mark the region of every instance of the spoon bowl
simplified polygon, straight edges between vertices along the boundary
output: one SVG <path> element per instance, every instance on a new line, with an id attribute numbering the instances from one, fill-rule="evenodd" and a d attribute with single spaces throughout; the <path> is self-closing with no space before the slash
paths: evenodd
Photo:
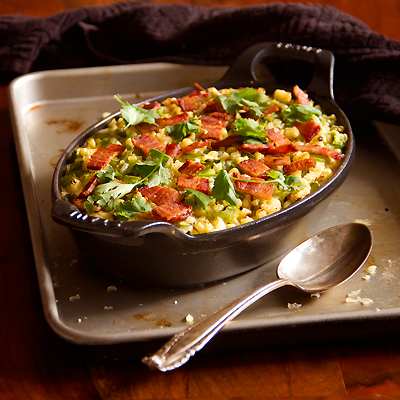
<path id="1" fill-rule="evenodd" d="M 290 281 L 292 285 L 304 291 L 311 293 L 320 293 L 330 289 L 344 282 L 354 275 L 364 263 L 369 255 L 372 245 L 372 238 L 371 233 L 366 225 L 355 223 L 336 226 L 328 229 L 317 234 L 302 243 L 285 256 L 281 261 L 277 270 L 277 274 L 279 278 Z"/>
<path id="2" fill-rule="evenodd" d="M 270 283 L 262 285 L 210 315 L 177 334 L 152 356 L 144 357 L 142 361 L 152 369 L 163 371 L 173 370 L 184 364 L 192 356 L 206 345 L 226 324 L 259 299 L 274 290 L 284 286 L 292 286 L 309 293 L 319 293 L 329 290 L 346 281 L 360 269 L 367 259 L 372 249 L 372 235 L 368 227 L 362 224 L 350 223 L 329 228 L 315 235 L 299 245 L 282 259 L 277 269 L 278 279 Z"/>

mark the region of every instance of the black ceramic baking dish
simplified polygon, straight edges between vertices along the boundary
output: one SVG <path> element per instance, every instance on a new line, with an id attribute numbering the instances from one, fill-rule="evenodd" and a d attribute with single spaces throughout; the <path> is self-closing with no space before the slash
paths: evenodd
<path id="1" fill-rule="evenodd" d="M 170 223 L 157 221 L 145 221 L 123 222 L 99 219 L 82 213 L 73 205 L 60 198 L 60 178 L 64 175 L 67 163 L 75 148 L 81 145 L 96 132 L 106 127 L 112 118 L 119 117 L 119 111 L 88 128 L 69 145 L 62 155 L 55 169 L 52 184 L 52 216 L 55 221 L 69 228 L 79 249 L 89 263 L 104 273 L 122 280 L 144 285 L 175 287 L 191 286 L 218 281 L 249 270 L 278 257 L 303 240 L 316 218 L 321 216 L 314 210 L 323 202 L 342 184 L 349 172 L 354 156 L 354 139 L 349 121 L 333 99 L 333 55 L 328 51 L 295 45 L 278 43 L 258 43 L 242 53 L 219 81 L 206 85 L 218 88 L 232 87 L 261 86 L 271 95 L 276 88 L 291 90 L 291 86 L 285 86 L 274 80 L 265 82 L 257 79 L 257 68 L 263 62 L 280 58 L 307 61 L 314 70 L 311 81 L 306 89 L 310 98 L 320 105 L 326 114 L 336 114 L 339 125 L 343 125 L 349 138 L 342 164 L 333 177 L 314 192 L 287 208 L 253 222 L 216 232 L 192 236 L 184 233 Z M 159 102 L 168 97 L 181 97 L 191 92 L 195 87 L 187 87 L 150 100 Z"/>

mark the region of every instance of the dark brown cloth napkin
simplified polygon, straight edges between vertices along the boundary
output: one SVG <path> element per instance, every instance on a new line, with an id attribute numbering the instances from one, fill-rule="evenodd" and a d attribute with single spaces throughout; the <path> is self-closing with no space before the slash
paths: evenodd
<path id="1" fill-rule="evenodd" d="M 146 2 L 126 2 L 107 6 L 78 8 L 47 17 L 35 18 L 19 15 L 0 16 L 0 76 L 14 76 L 40 70 L 163 61 L 212 65 L 230 65 L 238 54 L 254 43 L 266 41 L 278 41 L 326 49 L 333 52 L 336 58 L 334 87 L 336 100 L 350 117 L 372 119 L 400 124 L 400 42 L 389 39 L 373 31 L 359 20 L 330 6 L 276 3 L 241 7 L 216 7 L 208 8 L 179 3 L 161 4 Z"/>

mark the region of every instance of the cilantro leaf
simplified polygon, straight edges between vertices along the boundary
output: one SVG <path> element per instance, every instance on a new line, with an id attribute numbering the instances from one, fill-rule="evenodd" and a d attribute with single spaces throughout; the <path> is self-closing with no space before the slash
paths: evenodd
<path id="1" fill-rule="evenodd" d="M 83 204 L 85 209 L 88 214 L 93 214 L 95 210 L 94 209 L 94 204 L 95 200 L 94 200 L 93 196 L 89 196 L 87 199 Z"/>
<path id="2" fill-rule="evenodd" d="M 293 104 L 286 108 L 283 113 L 283 119 L 282 117 L 283 122 L 287 122 L 292 123 L 296 121 L 302 123 L 306 123 L 311 121 L 313 115 L 321 116 L 322 112 L 314 107 L 309 105 L 297 104 Z"/>
<path id="3" fill-rule="evenodd" d="M 120 217 L 127 219 L 133 218 L 142 212 L 151 212 L 152 209 L 149 203 L 145 199 L 145 198 L 141 196 L 137 196 L 129 200 L 121 202 L 115 205 L 115 210 L 114 215 Z"/>
<path id="4" fill-rule="evenodd" d="M 114 143 L 114 145 L 117 141 L 117 139 L 113 137 L 105 137 L 101 140 L 100 147 L 106 148 L 109 144 Z"/>
<path id="5" fill-rule="evenodd" d="M 194 199 L 197 204 L 204 210 L 206 210 L 207 205 L 209 204 L 212 199 L 211 197 L 199 191 L 192 189 L 186 189 L 185 192 L 185 196 L 188 196 L 188 200 Z"/>
<path id="6" fill-rule="evenodd" d="M 229 114 L 233 114 L 237 111 L 241 109 L 245 106 L 249 108 L 251 114 L 261 116 L 263 115 L 263 111 L 267 108 L 267 98 L 264 93 L 260 92 L 253 88 L 247 88 L 242 90 L 234 91 L 228 96 L 223 95 L 217 96 L 217 100 L 219 100 L 224 108 Z"/>
<path id="7" fill-rule="evenodd" d="M 116 204 L 116 200 L 126 195 L 132 191 L 137 184 L 126 184 L 114 180 L 98 185 L 95 189 L 92 196 L 96 203 L 101 207 L 103 207 L 108 211 L 112 210 Z"/>
<path id="8" fill-rule="evenodd" d="M 298 177 L 288 175 L 290 176 L 286 176 L 285 180 L 286 190 L 288 192 L 296 192 L 306 187 L 303 185 L 301 181 Z"/>
<path id="9" fill-rule="evenodd" d="M 109 165 L 107 168 L 107 170 L 102 170 L 97 173 L 98 182 L 101 184 L 109 182 L 113 180 L 114 180 L 115 174 L 112 167 Z"/>
<path id="10" fill-rule="evenodd" d="M 126 121 L 126 128 L 130 126 L 136 125 L 142 122 L 146 122 L 150 124 L 157 125 L 156 120 L 159 116 L 156 111 L 157 110 L 152 109 L 148 110 L 142 108 L 135 105 L 132 105 L 127 102 L 123 102 L 118 96 L 114 96 L 115 99 L 122 104 L 121 113 L 122 118 Z"/>
<path id="11" fill-rule="evenodd" d="M 237 206 L 237 201 L 236 192 L 233 184 L 228 174 L 225 170 L 220 170 L 220 171 L 215 179 L 214 185 L 212 189 L 212 195 L 217 201 L 221 201 L 225 200 L 233 207 Z"/>
<path id="12" fill-rule="evenodd" d="M 286 176 L 280 171 L 273 170 L 266 173 L 271 179 L 267 181 L 273 183 L 280 189 L 288 193 L 295 192 L 304 188 L 304 186 L 299 178 L 295 176 L 290 175 Z"/>
<path id="13" fill-rule="evenodd" d="M 235 134 L 260 141 L 260 139 L 265 141 L 266 137 L 266 132 L 260 124 L 256 121 L 250 118 L 246 119 L 247 118 L 240 118 L 235 121 L 235 127 L 234 134 Z"/>
<path id="14" fill-rule="evenodd" d="M 149 186 L 154 186 L 162 184 L 166 184 L 170 182 L 171 176 L 170 170 L 167 166 L 168 161 L 172 158 L 156 149 L 150 149 L 148 158 L 142 163 L 137 163 L 135 166 L 138 170 L 143 179 L 141 180 L 147 180 L 146 184 Z"/>
<path id="15" fill-rule="evenodd" d="M 177 124 L 172 126 L 168 126 L 166 129 L 169 135 L 179 142 L 183 140 L 189 133 L 194 132 L 198 132 L 200 128 L 199 126 L 195 124 L 188 121 L 182 121 Z"/>

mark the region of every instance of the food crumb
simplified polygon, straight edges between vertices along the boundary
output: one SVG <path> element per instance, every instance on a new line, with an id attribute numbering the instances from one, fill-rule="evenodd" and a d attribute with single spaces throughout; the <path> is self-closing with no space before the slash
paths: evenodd
<path id="1" fill-rule="evenodd" d="M 117 291 L 117 287 L 114 285 L 110 285 L 112 286 L 107 287 L 107 292 L 110 292 L 108 293 L 112 292 Z"/>
<path id="2" fill-rule="evenodd" d="M 366 269 L 368 270 L 366 270 L 368 274 L 373 275 L 377 274 L 376 273 L 377 267 L 376 265 L 371 265 L 371 266 Z"/>
<path id="3" fill-rule="evenodd" d="M 347 295 L 345 302 L 346 300 L 346 303 L 359 303 L 365 306 L 368 306 L 374 303 L 374 302 L 372 299 L 368 298 L 363 298 L 360 296 L 357 295 L 361 292 L 361 289 L 358 290 L 352 292 L 348 294 Z M 358 297 L 353 297 L 356 296 Z"/>
<path id="4" fill-rule="evenodd" d="M 290 309 L 299 309 L 302 305 L 303 304 L 293 303 L 288 303 L 287 307 Z"/>
<path id="5" fill-rule="evenodd" d="M 361 292 L 361 289 L 360 289 L 353 291 L 347 294 L 347 297 L 351 297 L 357 295 Z"/>
<path id="6" fill-rule="evenodd" d="M 367 306 L 374 303 L 374 301 L 372 299 L 368 298 L 361 298 L 360 301 L 361 304 Z"/>
<path id="7" fill-rule="evenodd" d="M 79 317 L 77 320 L 78 323 L 81 323 L 82 321 Z"/>
<path id="8" fill-rule="evenodd" d="M 188 314 L 185 318 L 185 322 L 189 324 L 193 323 L 194 321 L 194 317 L 190 314 Z"/>
<path id="9" fill-rule="evenodd" d="M 176 300 L 172 303 L 174 304 L 178 304 L 178 301 Z"/>
<path id="10" fill-rule="evenodd" d="M 112 310 L 113 308 L 113 306 L 104 306 L 104 309 L 107 310 Z"/>
<path id="11" fill-rule="evenodd" d="M 313 297 L 320 298 L 321 297 L 320 293 L 313 293 L 312 295 L 311 293 L 311 297 Z"/>
<path id="12" fill-rule="evenodd" d="M 363 280 L 368 281 L 371 279 L 371 275 L 367 275 L 369 274 L 363 276 Z"/>
<path id="13" fill-rule="evenodd" d="M 70 297 L 69 296 L 69 300 L 72 302 L 76 300 L 79 300 L 80 299 L 80 295 L 78 294 L 75 295 Z"/>

